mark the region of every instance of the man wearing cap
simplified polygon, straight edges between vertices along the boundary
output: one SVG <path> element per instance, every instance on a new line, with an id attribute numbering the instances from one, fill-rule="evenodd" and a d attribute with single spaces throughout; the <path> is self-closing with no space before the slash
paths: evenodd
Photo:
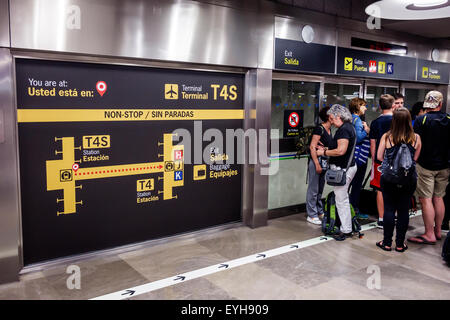
<path id="1" fill-rule="evenodd" d="M 450 138 L 450 116 L 441 110 L 443 106 L 443 95 L 437 91 L 429 91 L 425 98 L 424 105 L 427 114 L 417 117 L 414 126 L 414 131 L 421 136 L 422 144 L 422 149 L 416 165 L 418 175 L 417 188 L 417 193 L 422 206 L 422 215 L 425 227 L 425 233 L 408 239 L 411 242 L 422 244 L 435 244 L 437 240 L 441 240 L 441 227 L 445 213 L 444 198 L 449 178 L 449 160 Z"/>

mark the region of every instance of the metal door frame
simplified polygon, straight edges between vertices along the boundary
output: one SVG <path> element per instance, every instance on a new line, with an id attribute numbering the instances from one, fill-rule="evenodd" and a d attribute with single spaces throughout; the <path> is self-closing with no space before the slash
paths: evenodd
<path id="1" fill-rule="evenodd" d="M 446 85 L 442 84 L 413 82 L 401 82 L 402 93 L 405 97 L 406 95 L 406 89 L 429 90 L 434 90 L 441 91 L 443 95 L 444 101 L 444 106 L 442 111 L 445 111 L 445 102 L 446 102 L 448 98 L 448 94 L 447 89 L 448 91 L 450 87 Z M 449 107 L 447 102 L 447 109 Z"/>
<path id="2" fill-rule="evenodd" d="M 277 72 L 273 72 L 272 79 L 273 80 L 298 81 L 311 82 L 316 82 L 320 83 L 319 96 L 319 106 L 322 106 L 323 104 L 324 89 L 325 83 L 337 84 L 352 85 L 360 85 L 360 90 L 359 94 L 362 98 L 364 91 L 364 78 L 346 77 L 341 76 L 319 75 L 308 75 L 299 73 Z"/>
<path id="3" fill-rule="evenodd" d="M 319 85 L 319 94 L 318 101 L 319 109 L 322 104 L 324 89 L 324 78 L 326 77 L 319 75 L 308 75 L 295 73 L 291 73 L 273 72 L 272 75 L 272 80 L 291 81 L 318 83 Z M 316 120 L 316 115 L 315 118 Z"/>
<path id="4" fill-rule="evenodd" d="M 318 102 L 320 108 L 322 100 L 323 99 L 324 87 L 324 76 L 316 75 L 309 75 L 293 73 L 289 73 L 273 72 L 272 75 L 272 81 L 274 80 L 289 81 L 308 82 L 319 83 L 319 97 Z"/>
<path id="5" fill-rule="evenodd" d="M 402 93 L 403 94 L 401 91 L 401 85 L 400 81 L 390 80 L 367 79 L 366 79 L 365 81 L 364 90 L 364 99 L 366 98 L 367 94 L 367 87 L 370 86 L 381 87 L 396 88 L 398 92 Z"/>
<path id="6" fill-rule="evenodd" d="M 320 105 L 323 106 L 324 100 L 324 87 L 326 83 L 334 84 L 353 85 L 360 85 L 359 96 L 363 98 L 364 88 L 364 79 L 362 78 L 343 77 L 341 76 L 326 76 L 325 78 L 324 76 L 324 81 L 322 84 L 323 89 L 321 93 Z"/>
<path id="7" fill-rule="evenodd" d="M 315 82 L 322 82 L 324 77 L 319 75 L 310 75 L 294 73 L 277 72 L 273 72 L 272 75 L 272 80 L 279 80 L 294 81 Z"/>
<path id="8" fill-rule="evenodd" d="M 439 85 L 439 84 L 430 83 L 426 83 L 408 82 L 400 82 L 400 86 L 402 94 L 406 93 L 405 92 L 405 89 L 425 89 L 434 88 L 438 89 Z"/>
<path id="9" fill-rule="evenodd" d="M 367 90 L 368 86 L 382 87 L 385 88 L 385 87 L 390 88 L 396 88 L 398 92 L 404 95 L 404 89 L 402 92 L 400 81 L 391 80 L 371 79 L 366 79 L 364 85 L 364 95 L 363 97 L 366 101 L 367 94 Z"/>
<path id="10" fill-rule="evenodd" d="M 369 79 L 365 79 L 365 81 L 366 85 L 375 86 L 389 87 L 391 88 L 393 87 L 400 88 L 400 81 L 393 80 Z"/>

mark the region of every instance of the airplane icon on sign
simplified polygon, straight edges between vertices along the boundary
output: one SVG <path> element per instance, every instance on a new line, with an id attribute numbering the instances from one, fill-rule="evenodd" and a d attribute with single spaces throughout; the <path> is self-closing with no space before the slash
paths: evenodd
<path id="1" fill-rule="evenodd" d="M 165 99 L 178 99 L 178 85 L 176 84 L 166 84 L 165 87 Z"/>
<path id="2" fill-rule="evenodd" d="M 172 87 L 171 88 L 171 90 L 166 93 L 166 94 L 170 94 L 170 97 L 173 98 L 174 93 L 176 96 L 177 93 L 176 92 L 172 90 Z"/>

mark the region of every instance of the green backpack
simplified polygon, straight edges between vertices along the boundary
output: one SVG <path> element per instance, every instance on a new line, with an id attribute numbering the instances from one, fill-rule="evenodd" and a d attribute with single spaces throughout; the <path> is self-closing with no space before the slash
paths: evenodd
<path id="1" fill-rule="evenodd" d="M 324 217 L 322 223 L 322 232 L 326 235 L 335 235 L 339 233 L 339 228 L 341 225 L 340 219 L 337 211 L 336 204 L 335 196 L 334 192 L 330 192 L 327 196 L 324 207 L 325 211 Z M 361 234 L 361 227 L 356 217 L 355 211 L 352 205 L 350 204 L 351 213 L 352 221 L 352 232 L 358 233 L 359 238 L 362 238 L 363 234 Z"/>

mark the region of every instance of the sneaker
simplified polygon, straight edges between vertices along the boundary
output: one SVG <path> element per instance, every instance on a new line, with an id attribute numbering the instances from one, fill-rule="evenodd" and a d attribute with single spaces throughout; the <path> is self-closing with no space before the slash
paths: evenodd
<path id="1" fill-rule="evenodd" d="M 378 220 L 377 224 L 377 228 L 382 229 L 383 229 L 384 226 L 383 221 Z"/>
<path id="2" fill-rule="evenodd" d="M 321 225 L 322 223 L 322 222 L 318 217 L 312 218 L 308 216 L 307 221 L 307 222 L 317 225 Z"/>
<path id="3" fill-rule="evenodd" d="M 364 220 L 369 219 L 369 216 L 367 214 L 357 213 L 356 216 L 357 219 L 361 219 Z"/>
<path id="4" fill-rule="evenodd" d="M 344 233 L 340 232 L 340 233 L 333 237 L 336 241 L 343 241 L 347 238 L 351 238 L 352 237 L 352 233 L 351 232 L 349 233 Z"/>

